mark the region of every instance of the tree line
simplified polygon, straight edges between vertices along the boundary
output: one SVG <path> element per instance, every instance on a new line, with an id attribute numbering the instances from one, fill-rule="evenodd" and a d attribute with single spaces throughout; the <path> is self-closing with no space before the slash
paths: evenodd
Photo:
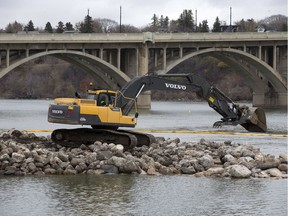
<path id="1" fill-rule="evenodd" d="M 58 22 L 57 26 L 53 27 L 51 23 L 48 21 L 43 29 L 42 27 L 35 27 L 33 21 L 31 20 L 25 25 L 22 24 L 16 21 L 7 25 L 4 29 L 0 29 L 0 32 L 11 33 L 16 33 L 20 31 L 37 31 L 47 33 L 79 32 L 82 33 L 127 33 L 148 32 L 146 31 L 155 32 L 218 32 L 229 31 L 252 32 L 257 31 L 257 26 L 268 31 L 287 31 L 287 16 L 281 15 L 274 15 L 263 19 L 259 21 L 255 21 L 253 18 L 245 20 L 243 19 L 237 21 L 233 24 L 234 28 L 227 28 L 228 26 L 225 21 L 221 21 L 217 15 L 211 29 L 209 27 L 207 19 L 197 23 L 196 22 L 192 10 L 185 9 L 179 16 L 179 18 L 175 20 L 170 20 L 168 16 L 153 14 L 151 21 L 144 27 L 140 28 L 127 24 L 121 26 L 115 21 L 110 19 L 104 18 L 93 19 L 88 12 L 83 21 L 78 22 L 74 25 L 70 22 L 63 23 L 62 20 Z"/>

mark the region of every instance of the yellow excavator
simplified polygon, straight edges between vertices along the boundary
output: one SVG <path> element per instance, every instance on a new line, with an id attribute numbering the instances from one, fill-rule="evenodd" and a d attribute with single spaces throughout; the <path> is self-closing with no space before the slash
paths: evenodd
<path id="1" fill-rule="evenodd" d="M 137 146 L 148 145 L 156 140 L 151 134 L 141 133 L 129 130 L 120 130 L 119 127 L 135 127 L 137 123 L 137 119 L 138 115 L 136 102 L 139 95 L 143 92 L 150 90 L 196 92 L 198 96 L 206 100 L 209 106 L 222 116 L 221 120 L 214 123 L 213 126 L 217 128 L 227 125 L 242 125 L 247 131 L 254 132 L 266 132 L 267 128 L 266 123 L 266 118 L 264 110 L 260 108 L 252 108 L 245 105 L 240 105 L 235 103 L 218 89 L 210 84 L 207 80 L 193 74 L 179 74 L 147 75 L 136 77 L 130 81 L 119 91 L 106 90 L 93 88 L 88 90 L 86 98 L 82 98 L 76 93 L 76 98 L 56 98 L 53 104 L 50 104 L 48 112 L 48 121 L 52 123 L 58 123 L 74 125 L 90 125 L 92 128 L 83 127 L 74 129 L 57 129 L 52 132 L 51 137 L 52 141 L 63 146 L 74 147 L 78 147 L 82 144 L 90 144 L 96 141 L 111 143 L 120 143 L 127 149 Z M 136 111 L 134 115 L 129 114 L 134 107 Z"/>

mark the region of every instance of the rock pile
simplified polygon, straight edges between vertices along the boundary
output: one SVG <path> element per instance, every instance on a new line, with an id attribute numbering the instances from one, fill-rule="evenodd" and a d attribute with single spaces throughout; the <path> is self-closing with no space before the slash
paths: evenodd
<path id="1" fill-rule="evenodd" d="M 287 178 L 288 162 L 286 153 L 280 154 L 278 158 L 274 156 L 261 153 L 260 149 L 254 147 L 250 145 L 233 144 L 230 142 L 218 143 L 202 139 L 198 142 L 182 142 L 178 139 L 172 139 L 157 138 L 157 141 L 149 146 L 137 147 L 126 152 L 121 145 L 102 143 L 97 141 L 89 146 L 83 145 L 78 148 L 68 148 L 53 144 L 49 138 L 45 137 L 38 137 L 30 133 L 24 133 L 17 130 L 11 130 L 9 131 L 0 131 L 0 175 L 24 175 L 33 174 L 37 175 L 54 174 L 86 174 L 125 173 L 129 174 L 133 173 L 153 175 L 162 175 L 185 174 L 199 176 L 207 176 L 241 178 L 266 178 L 270 177 Z"/>

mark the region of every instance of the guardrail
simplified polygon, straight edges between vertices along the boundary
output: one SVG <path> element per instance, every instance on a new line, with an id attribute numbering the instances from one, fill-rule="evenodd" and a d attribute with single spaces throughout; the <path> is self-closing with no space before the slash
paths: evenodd
<path id="1" fill-rule="evenodd" d="M 287 32 L 266 32 L 262 33 L 254 32 L 247 32 L 225 33 L 157 33 L 145 32 L 143 33 L 109 33 L 105 34 L 99 33 L 79 33 L 59 34 L 55 33 L 47 34 L 49 33 L 27 34 L 18 34 L 0 33 L 0 43 L 35 43 L 72 43 L 76 42 L 87 43 L 95 42 L 100 43 L 142 43 L 148 41 L 155 43 L 160 42 L 188 42 L 186 41 L 204 42 L 215 41 L 213 42 L 234 41 L 287 41 Z"/>

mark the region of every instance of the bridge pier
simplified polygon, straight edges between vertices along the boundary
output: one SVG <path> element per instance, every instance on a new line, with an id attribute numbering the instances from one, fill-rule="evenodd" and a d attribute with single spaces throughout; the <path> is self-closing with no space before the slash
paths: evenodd
<path id="1" fill-rule="evenodd" d="M 253 93 L 253 106 L 257 107 L 276 108 L 287 108 L 287 92 L 285 93 L 267 92 L 269 93 Z"/>
<path id="2" fill-rule="evenodd" d="M 148 73 L 148 68 L 149 50 L 147 44 L 145 44 L 147 43 L 143 44 L 137 48 L 138 58 L 138 75 L 141 76 L 142 76 Z M 148 91 L 146 92 L 145 92 L 140 95 L 137 100 L 137 104 L 139 109 L 151 109 L 151 93 L 152 92 Z"/>
<path id="3" fill-rule="evenodd" d="M 278 93 L 278 97 L 279 103 L 277 107 L 282 107 L 287 109 L 287 92 L 285 93 Z"/>

